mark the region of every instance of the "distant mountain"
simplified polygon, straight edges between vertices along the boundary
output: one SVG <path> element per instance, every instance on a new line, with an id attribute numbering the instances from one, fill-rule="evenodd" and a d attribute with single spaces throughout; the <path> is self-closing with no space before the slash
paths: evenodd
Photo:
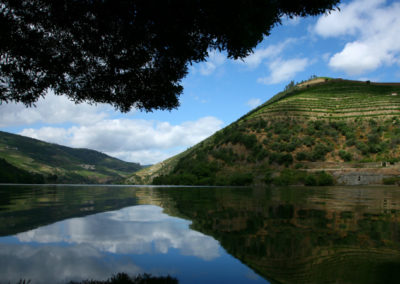
<path id="1" fill-rule="evenodd" d="M 0 183 L 8 183 L 6 182 L 14 183 L 119 183 L 134 172 L 142 168 L 141 164 L 125 162 L 94 150 L 86 149 L 77 149 L 63 146 L 0 131 Z"/>
<path id="2" fill-rule="evenodd" d="M 398 164 L 400 157 L 400 83 L 377 83 L 325 78 L 314 78 L 296 85 L 292 83 L 268 101 L 212 136 L 184 152 L 163 162 L 137 172 L 126 181 L 131 183 L 177 184 L 200 185 L 237 185 L 273 183 L 277 185 L 296 184 L 316 185 L 343 184 L 361 184 L 398 183 L 400 179 L 400 168 Z"/>

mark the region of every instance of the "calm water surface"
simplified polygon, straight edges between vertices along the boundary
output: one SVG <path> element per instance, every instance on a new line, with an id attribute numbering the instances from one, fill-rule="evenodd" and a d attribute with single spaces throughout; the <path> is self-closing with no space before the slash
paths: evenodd
<path id="1" fill-rule="evenodd" d="M 0 189 L 0 283 L 16 283 L 21 279 L 30 279 L 32 283 L 65 283 L 69 281 L 91 279 L 104 280 L 119 272 L 125 272 L 131 275 L 146 273 L 156 276 L 170 275 L 177 278 L 180 283 L 397 283 L 400 276 L 400 187 L 268 188 L 170 188 L 103 186 L 14 186 L 2 185 Z"/>

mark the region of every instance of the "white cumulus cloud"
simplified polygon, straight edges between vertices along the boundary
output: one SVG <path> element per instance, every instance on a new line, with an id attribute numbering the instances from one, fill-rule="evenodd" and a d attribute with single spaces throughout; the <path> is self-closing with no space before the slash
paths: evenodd
<path id="1" fill-rule="evenodd" d="M 142 165 L 148 165 L 155 164 L 177 154 L 178 154 L 186 149 L 185 147 L 177 147 L 172 149 L 162 150 L 155 149 L 149 150 L 134 150 L 120 151 L 104 152 L 107 154 L 116 158 L 127 161 L 138 162 Z"/>
<path id="2" fill-rule="evenodd" d="M 118 117 L 113 108 L 107 105 L 91 105 L 86 103 L 76 104 L 64 96 L 57 96 L 50 92 L 46 97 L 39 100 L 36 107 L 26 108 L 22 103 L 12 103 L 0 105 L 0 127 L 11 127 L 16 126 L 23 127 L 18 134 L 49 142 L 72 147 L 93 149 L 126 161 L 139 162 L 143 164 L 154 164 L 174 155 L 190 147 L 211 135 L 223 126 L 223 122 L 215 117 L 207 116 L 194 121 L 188 121 L 175 125 L 164 121 L 133 119 L 131 115 L 134 111 L 127 114 L 122 118 Z"/>
<path id="3" fill-rule="evenodd" d="M 310 62 L 307 58 L 297 58 L 293 59 L 286 60 L 278 59 L 270 63 L 268 66 L 271 72 L 270 76 L 262 78 L 258 78 L 257 82 L 264 84 L 275 84 L 283 82 L 292 79 L 295 74 L 304 70 L 308 66 Z"/>
<path id="4" fill-rule="evenodd" d="M 60 144 L 65 144 L 65 140 L 66 141 L 69 139 L 70 135 L 68 134 L 72 133 L 66 129 L 63 128 L 49 127 L 46 126 L 39 129 L 27 128 L 23 130 L 20 134 L 24 136 L 27 136 L 36 139 L 42 140 L 53 143 Z"/>
<path id="5" fill-rule="evenodd" d="M 281 54 L 286 47 L 297 40 L 290 38 L 282 42 L 274 45 L 270 45 L 265 48 L 256 49 L 253 53 L 248 56 L 241 61 L 237 61 L 243 63 L 249 67 L 250 68 L 255 68 L 259 66 L 263 61 L 270 59 L 272 59 Z"/>
<path id="6" fill-rule="evenodd" d="M 304 70 L 310 63 L 309 59 L 305 58 L 300 58 L 284 59 L 284 51 L 290 45 L 298 43 L 301 39 L 297 38 L 289 38 L 279 43 L 270 45 L 265 48 L 261 48 L 257 49 L 251 54 L 242 60 L 237 62 L 244 64 L 251 69 L 255 69 L 261 65 L 268 68 L 269 72 L 269 76 L 258 78 L 256 82 L 263 84 L 277 84 L 291 79 L 295 74 Z M 251 107 L 256 107 L 260 102 L 252 100 L 246 103 Z"/>
<path id="7" fill-rule="evenodd" d="M 177 125 L 173 125 L 168 122 L 133 119 L 107 119 L 88 125 L 73 126 L 68 128 L 55 127 L 27 128 L 21 131 L 19 134 L 46 141 L 79 148 L 88 148 L 103 152 L 127 161 L 139 162 L 142 164 L 152 164 L 163 160 L 197 143 L 211 135 L 222 127 L 223 122 L 217 118 L 209 116 L 201 118 L 195 121 L 188 121 Z"/>
<path id="8" fill-rule="evenodd" d="M 66 96 L 56 96 L 53 92 L 49 92 L 45 97 L 40 99 L 36 104 L 36 107 L 27 108 L 22 103 L 16 103 L 0 104 L 0 127 L 27 124 L 41 123 L 43 122 L 53 124 L 69 122 L 83 124 L 91 124 L 99 121 L 108 116 L 108 112 L 113 110 L 112 108 L 103 104 L 93 105 L 86 103 L 76 104 L 68 99 Z"/>
<path id="9" fill-rule="evenodd" d="M 206 62 L 200 64 L 199 70 L 201 75 L 207 76 L 211 74 L 220 66 L 224 63 L 226 59 L 224 55 L 219 52 L 215 50 L 213 50 L 209 52 L 208 58 Z"/>
<path id="10" fill-rule="evenodd" d="M 251 99 L 247 101 L 247 105 L 251 108 L 254 108 L 260 105 L 261 103 L 261 99 L 257 98 L 251 98 Z"/>
<path id="11" fill-rule="evenodd" d="M 329 61 L 329 66 L 336 70 L 344 71 L 350 75 L 357 75 L 372 71 L 384 65 L 388 66 L 400 62 L 400 39 L 399 35 L 400 25 L 400 3 L 396 2 L 389 4 L 384 0 L 357 0 L 350 3 L 340 5 L 340 11 L 335 11 L 319 19 L 315 27 L 315 32 L 322 37 L 350 37 L 351 39 L 346 43 L 341 51 L 333 55 Z"/>

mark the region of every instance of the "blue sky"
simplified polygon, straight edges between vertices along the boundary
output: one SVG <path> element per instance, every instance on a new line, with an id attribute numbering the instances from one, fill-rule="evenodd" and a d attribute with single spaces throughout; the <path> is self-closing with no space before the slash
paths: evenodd
<path id="1" fill-rule="evenodd" d="M 189 75 L 183 80 L 184 92 L 180 98 L 181 106 L 173 111 L 157 111 L 149 113 L 134 110 L 126 114 L 119 113 L 107 105 L 74 104 L 63 97 L 57 97 L 50 93 L 46 98 L 39 101 L 36 108 L 26 108 L 22 105 L 13 103 L 0 105 L 0 130 L 28 136 L 50 142 L 73 147 L 94 149 L 124 160 L 149 164 L 159 162 L 184 150 L 211 135 L 216 131 L 228 125 L 281 90 L 292 80 L 296 81 L 307 80 L 311 75 L 384 82 L 400 82 L 400 3 L 395 1 L 372 0 L 341 1 L 340 10 L 323 16 L 291 19 L 283 18 L 282 24 L 274 28 L 269 36 L 255 49 L 253 54 L 242 60 L 235 61 L 226 58 L 225 54 L 211 51 L 207 62 L 191 65 Z"/>

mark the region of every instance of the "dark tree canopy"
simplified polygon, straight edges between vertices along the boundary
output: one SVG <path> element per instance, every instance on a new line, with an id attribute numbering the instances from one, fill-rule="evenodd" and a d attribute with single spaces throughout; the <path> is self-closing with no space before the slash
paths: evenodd
<path id="1" fill-rule="evenodd" d="M 58 95 L 64 94 L 76 102 L 108 103 L 125 113 L 133 107 L 148 111 L 156 109 L 172 109 L 179 105 L 178 97 L 182 92 L 181 80 L 187 73 L 189 63 L 205 61 L 210 49 L 225 50 L 230 58 L 242 58 L 250 54 L 253 50 L 279 21 L 283 15 L 296 16 L 318 15 L 335 8 L 340 0 L 234 0 L 228 1 L 196 0 L 0 0 L 0 103 L 9 101 L 22 102 L 28 106 L 33 104 L 51 88 Z"/>

